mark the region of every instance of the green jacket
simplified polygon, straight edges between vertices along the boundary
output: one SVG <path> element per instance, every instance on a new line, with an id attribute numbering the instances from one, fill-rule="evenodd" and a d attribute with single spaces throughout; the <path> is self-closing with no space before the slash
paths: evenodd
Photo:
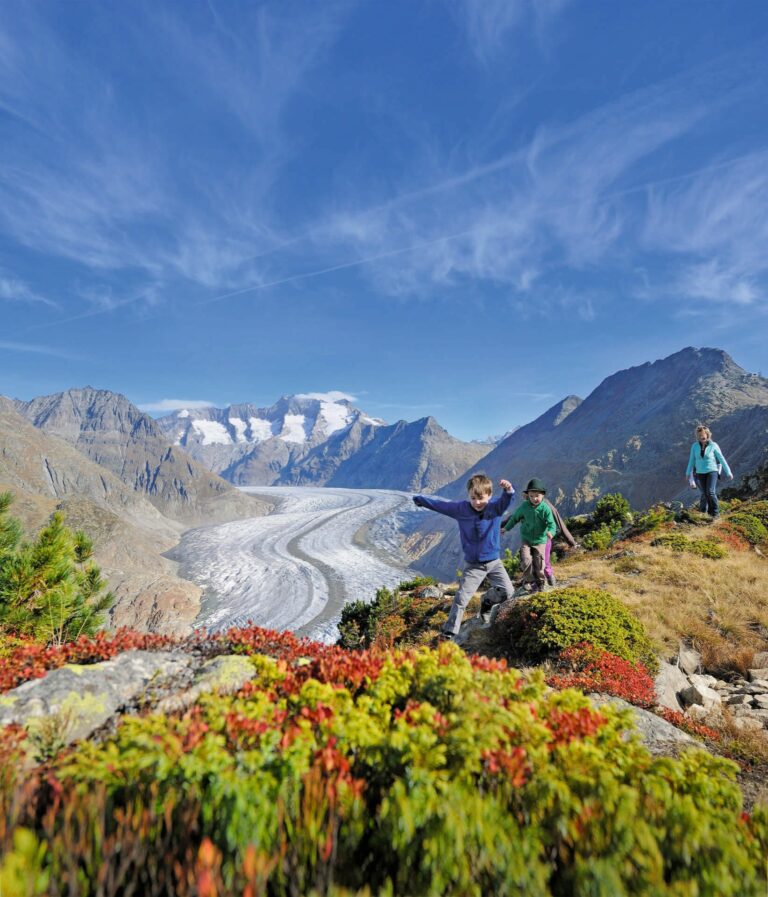
<path id="1" fill-rule="evenodd" d="M 522 541 L 530 545 L 538 545 L 545 544 L 548 537 L 553 537 L 557 533 L 557 528 L 552 510 L 545 500 L 535 508 L 528 500 L 524 500 L 508 519 L 504 527 L 505 532 L 511 530 L 517 523 L 522 521 L 521 532 Z"/>

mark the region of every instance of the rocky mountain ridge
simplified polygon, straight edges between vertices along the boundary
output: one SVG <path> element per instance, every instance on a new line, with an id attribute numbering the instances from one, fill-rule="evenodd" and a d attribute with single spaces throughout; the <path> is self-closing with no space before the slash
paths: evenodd
<path id="1" fill-rule="evenodd" d="M 690 497 L 684 475 L 696 424 L 707 423 L 737 477 L 759 467 L 768 444 L 768 379 L 741 369 L 723 350 L 689 347 L 663 359 L 623 370 L 608 377 L 583 401 L 574 396 L 563 399 L 529 425 L 520 428 L 440 493 L 449 498 L 464 497 L 466 477 L 481 469 L 495 480 L 506 476 L 517 486 L 519 502 L 524 485 L 534 476 L 544 479 L 549 497 L 565 515 L 587 512 L 602 494 L 619 491 L 638 509 L 659 501 Z M 411 517 L 410 553 L 422 570 L 442 577 L 454 573 L 462 558 L 452 522 L 422 513 Z M 515 550 L 520 539 L 516 531 L 506 544 Z"/>
<path id="2" fill-rule="evenodd" d="M 180 448 L 172 446 L 154 420 L 142 412 L 122 395 L 108 391 L 87 387 L 36 398 L 27 402 L 15 401 L 16 409 L 37 428 L 70 443 L 92 461 L 106 468 L 137 493 L 142 494 L 165 516 L 188 525 L 225 521 L 264 513 L 266 506 L 234 489 L 231 485 L 196 462 Z"/>
<path id="3" fill-rule="evenodd" d="M 184 526 L 163 516 L 144 495 L 133 490 L 107 469 L 90 460 L 63 439 L 40 431 L 18 413 L 10 400 L 0 397 L 0 491 L 10 491 L 14 498 L 12 514 L 21 520 L 27 533 L 40 529 L 54 511 L 62 511 L 68 527 L 85 530 L 94 542 L 94 554 L 117 599 L 110 615 L 110 626 L 122 625 L 170 633 L 187 631 L 199 610 L 201 591 L 195 584 L 176 576 L 177 565 L 162 555 L 177 543 Z"/>
<path id="4" fill-rule="evenodd" d="M 191 456 L 235 485 L 321 485 L 368 488 L 436 489 L 453 479 L 493 448 L 488 443 L 465 443 L 451 436 L 431 416 L 414 422 L 399 421 L 391 425 L 360 410 L 339 393 L 284 396 L 269 408 L 259 408 L 251 404 L 231 405 L 225 408 L 184 409 L 155 421 L 169 439 L 186 450 Z"/>

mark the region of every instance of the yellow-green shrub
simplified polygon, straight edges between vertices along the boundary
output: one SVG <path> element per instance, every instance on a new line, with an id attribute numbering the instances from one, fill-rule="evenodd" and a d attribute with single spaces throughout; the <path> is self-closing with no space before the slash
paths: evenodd
<path id="1" fill-rule="evenodd" d="M 597 710 L 577 691 L 548 692 L 540 675 L 526 680 L 499 662 L 467 657 L 451 644 L 436 651 L 349 654 L 296 642 L 294 654 L 283 651 L 278 660 L 255 655 L 256 679 L 236 696 L 208 696 L 184 716 L 130 718 L 104 743 L 84 745 L 50 765 L 38 789 L 16 805 L 17 825 L 26 825 L 46 848 L 44 865 L 59 893 L 111 896 L 124 893 L 127 884 L 146 897 L 171 893 L 270 894 L 336 894 L 368 888 L 373 895 L 491 894 L 590 897 L 737 897 L 762 897 L 768 829 L 764 816 L 743 817 L 735 764 L 694 751 L 676 760 L 654 757 L 635 739 L 625 739 L 631 716 L 610 706 Z"/>
<path id="2" fill-rule="evenodd" d="M 727 556 L 728 552 L 724 545 L 713 539 L 691 539 L 679 532 L 672 532 L 658 536 L 651 542 L 652 546 L 666 547 L 674 551 L 689 553 L 711 559 L 721 559 Z"/>
<path id="3" fill-rule="evenodd" d="M 642 624 L 630 614 L 626 607 L 609 593 L 601 590 L 571 587 L 534 595 L 518 602 L 511 608 L 506 619 L 512 652 L 529 661 L 537 661 L 556 654 L 574 645 L 585 642 L 633 663 L 642 662 L 651 671 L 658 667 L 656 654 Z"/>

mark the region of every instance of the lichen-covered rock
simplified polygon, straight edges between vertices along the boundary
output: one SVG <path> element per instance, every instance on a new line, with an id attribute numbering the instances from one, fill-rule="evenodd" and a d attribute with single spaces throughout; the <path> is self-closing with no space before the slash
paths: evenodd
<path id="1" fill-rule="evenodd" d="M 86 738 L 124 706 L 135 699 L 155 678 L 173 676 L 193 664 L 193 658 L 178 651 L 152 651 L 137 650 L 126 652 L 109 661 L 85 666 L 71 664 L 50 672 L 44 678 L 28 681 L 5 695 L 0 707 L 0 726 L 15 722 L 28 727 L 32 720 L 48 719 L 58 729 L 57 738 L 63 744 Z M 33 730 L 40 730 L 40 721 L 32 724 Z"/>

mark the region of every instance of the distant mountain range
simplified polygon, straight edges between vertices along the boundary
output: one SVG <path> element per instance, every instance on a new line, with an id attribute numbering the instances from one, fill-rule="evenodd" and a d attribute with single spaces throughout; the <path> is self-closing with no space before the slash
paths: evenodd
<path id="1" fill-rule="evenodd" d="M 14 496 L 13 513 L 22 519 L 30 531 L 38 528 L 56 508 L 63 511 L 69 526 L 83 529 L 94 539 L 95 555 L 118 599 L 112 614 L 112 624 L 164 631 L 187 631 L 199 611 L 200 588 L 176 575 L 176 565 L 161 555 L 177 543 L 181 532 L 190 526 L 208 522 L 220 522 L 266 513 L 271 506 L 243 493 L 190 458 L 181 449 L 170 446 L 156 424 L 121 395 L 85 387 L 20 403 L 0 398 L 0 490 L 10 489 Z"/>
<path id="2" fill-rule="evenodd" d="M 481 469 L 494 479 L 510 477 L 520 493 L 531 476 L 545 479 L 551 499 L 567 514 L 588 511 L 602 494 L 619 490 L 638 508 L 677 497 L 691 498 L 683 477 L 695 424 L 708 423 L 738 478 L 751 493 L 764 490 L 768 437 L 768 379 L 744 371 L 722 350 L 687 348 L 664 359 L 621 371 L 605 379 L 585 400 L 569 395 L 531 423 L 512 431 L 498 443 L 465 443 L 452 437 L 431 417 L 388 424 L 354 407 L 347 399 L 318 394 L 286 396 L 267 409 L 245 404 L 224 408 L 186 409 L 154 421 L 117 393 L 85 387 L 23 402 L 0 398 L 0 490 L 10 489 L 15 495 L 14 511 L 31 529 L 40 525 L 56 507 L 63 509 L 71 525 L 84 528 L 95 540 L 97 557 L 119 598 L 112 621 L 163 632 L 187 628 L 198 611 L 201 590 L 176 576 L 176 566 L 163 555 L 188 527 L 267 513 L 270 505 L 238 490 L 235 485 L 314 485 L 397 489 L 463 498 L 467 476 Z M 452 579 L 461 559 L 453 523 L 437 515 L 416 511 L 408 517 L 405 547 L 420 570 Z"/>
<path id="3" fill-rule="evenodd" d="M 454 438 L 430 416 L 413 422 L 400 421 L 390 426 L 354 407 L 347 399 L 315 394 L 284 396 L 268 409 L 248 404 L 232 405 L 225 408 L 184 409 L 155 421 L 166 438 L 211 470 L 237 485 L 317 485 L 414 490 L 440 489 L 489 452 L 493 445 L 485 443 L 466 443 Z"/>
<path id="4" fill-rule="evenodd" d="M 466 477 L 481 469 L 495 480 L 503 476 L 511 479 L 518 491 L 517 501 L 530 477 L 542 477 L 548 488 L 548 495 L 565 515 L 588 511 L 602 494 L 620 491 L 634 507 L 645 508 L 657 501 L 691 497 L 684 476 L 696 424 L 707 423 L 737 478 L 755 470 L 765 458 L 768 441 L 768 379 L 740 368 L 723 350 L 686 348 L 664 359 L 623 370 L 605 379 L 584 401 L 574 395 L 562 400 L 533 422 L 515 431 L 468 471 L 439 492 L 450 499 L 464 497 Z M 442 577 L 453 576 L 462 558 L 451 522 L 423 512 L 411 519 L 410 551 L 421 569 Z M 517 534 L 505 544 L 515 547 Z"/>

